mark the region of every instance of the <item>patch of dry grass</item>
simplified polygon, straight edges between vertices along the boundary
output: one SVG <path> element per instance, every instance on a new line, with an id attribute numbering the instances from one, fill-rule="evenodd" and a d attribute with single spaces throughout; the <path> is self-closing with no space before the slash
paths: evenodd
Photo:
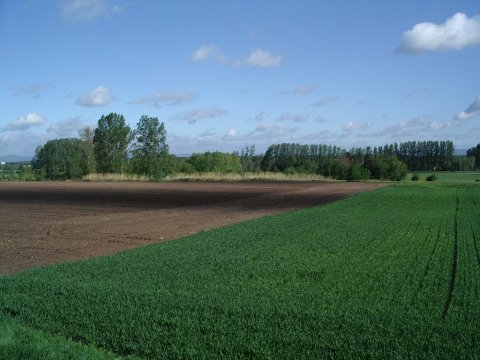
<path id="1" fill-rule="evenodd" d="M 283 173 L 264 172 L 258 173 L 245 173 L 241 174 L 233 173 L 217 173 L 209 172 L 207 173 L 178 173 L 166 177 L 164 181 L 209 181 L 226 182 L 233 181 L 231 182 L 242 181 L 284 181 L 293 182 L 297 181 L 302 182 L 309 182 L 328 181 L 324 176 L 313 174 L 301 174 L 287 175 Z"/>

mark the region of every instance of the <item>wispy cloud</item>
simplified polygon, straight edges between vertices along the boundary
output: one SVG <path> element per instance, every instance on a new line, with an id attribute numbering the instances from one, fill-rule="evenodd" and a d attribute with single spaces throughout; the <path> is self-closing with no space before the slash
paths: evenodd
<path id="1" fill-rule="evenodd" d="M 276 121 L 282 122 L 283 121 L 293 121 L 298 123 L 303 122 L 308 122 L 310 118 L 308 114 L 299 114 L 285 113 L 281 113 L 276 119 Z"/>
<path id="2" fill-rule="evenodd" d="M 431 89 L 423 87 L 415 89 L 407 94 L 406 95 L 405 97 L 408 98 L 422 98 L 429 97 L 435 94 L 435 91 Z"/>
<path id="3" fill-rule="evenodd" d="M 368 128 L 370 126 L 366 123 L 362 122 L 355 122 L 351 121 L 344 125 L 343 130 L 345 132 L 349 133 L 353 132 L 357 130 L 364 130 Z"/>
<path id="4" fill-rule="evenodd" d="M 319 115 L 315 117 L 314 120 L 315 122 L 320 123 L 324 123 L 328 121 L 328 120 L 323 117 L 324 116 Z"/>
<path id="5" fill-rule="evenodd" d="M 211 129 L 208 130 L 196 136 L 188 135 L 181 135 L 169 134 L 168 139 L 172 153 L 190 153 L 202 151 L 210 151 L 213 149 L 223 149 L 238 150 L 247 144 L 254 144 L 259 148 L 265 148 L 273 143 L 288 142 L 293 141 L 293 136 L 300 129 L 297 127 L 283 127 L 270 123 L 266 123 L 257 125 L 253 130 L 246 132 L 242 132 L 235 128 L 229 128 L 223 135 L 217 134 Z"/>
<path id="6" fill-rule="evenodd" d="M 238 66 L 243 65 L 249 65 L 253 67 L 264 67 L 266 68 L 271 67 L 275 67 L 280 65 L 282 59 L 282 55 L 273 55 L 268 50 L 257 49 L 251 53 L 247 58 L 241 60 L 237 60 L 234 64 Z"/>
<path id="7" fill-rule="evenodd" d="M 104 0 L 63 0 L 60 2 L 62 14 L 65 18 L 75 22 L 82 21 L 87 21 L 99 17 L 119 13 L 121 10 L 118 5 L 111 5 L 108 1 Z"/>
<path id="8" fill-rule="evenodd" d="M 42 93 L 46 90 L 53 87 L 53 83 L 42 84 L 38 83 L 34 83 L 27 86 L 25 86 L 13 87 L 9 89 L 11 93 L 12 96 L 16 96 L 27 95 L 31 96 L 35 98 L 40 98 Z"/>
<path id="9" fill-rule="evenodd" d="M 206 130 L 199 135 L 199 138 L 211 138 L 215 136 L 216 134 L 215 129 L 211 128 Z"/>
<path id="10" fill-rule="evenodd" d="M 82 124 L 80 117 L 74 117 L 66 120 L 57 122 L 47 128 L 47 133 L 50 133 L 60 137 L 68 137 L 76 135 L 81 128 Z"/>
<path id="11" fill-rule="evenodd" d="M 323 107 L 329 104 L 334 101 L 338 100 L 338 97 L 336 96 L 326 96 L 313 103 L 310 105 L 317 107 Z"/>
<path id="12" fill-rule="evenodd" d="M 227 113 L 227 111 L 223 110 L 214 107 L 205 108 L 197 109 L 191 111 L 185 112 L 178 114 L 172 118 L 174 120 L 185 121 L 190 124 L 194 124 L 198 121 L 205 119 L 211 119 L 219 117 Z"/>
<path id="13" fill-rule="evenodd" d="M 338 134 L 334 133 L 329 130 L 321 130 L 316 132 L 315 132 L 298 137 L 296 140 L 300 142 L 310 143 L 314 142 L 314 143 L 337 141 L 337 140 L 345 138 L 346 134 Z"/>
<path id="14" fill-rule="evenodd" d="M 248 119 L 256 122 L 262 122 L 265 118 L 265 113 L 263 112 L 261 112 Z"/>
<path id="15" fill-rule="evenodd" d="M 238 130 L 234 128 L 230 128 L 227 132 L 222 138 L 223 141 L 236 142 L 240 144 L 251 143 L 253 142 L 259 144 L 270 144 L 279 141 L 288 141 L 294 133 L 298 131 L 299 127 L 283 127 L 270 123 L 265 123 L 259 125 L 253 130 L 245 134 L 241 134 Z"/>
<path id="16" fill-rule="evenodd" d="M 297 86 L 295 89 L 291 90 L 285 90 L 280 93 L 282 95 L 299 95 L 301 96 L 306 95 L 313 92 L 316 88 L 316 86 L 309 84 L 304 84 Z"/>
<path id="17" fill-rule="evenodd" d="M 141 97 L 128 101 L 128 104 L 146 104 L 154 107 L 158 107 L 176 105 L 192 103 L 193 99 L 197 97 L 196 93 L 183 89 L 178 89 L 176 90 L 168 91 L 164 91 L 158 92 L 153 95 L 145 97 Z"/>
<path id="18" fill-rule="evenodd" d="M 461 122 L 466 122 L 470 120 L 472 118 L 478 115 L 480 115 L 480 96 L 470 104 L 465 110 L 460 112 L 455 116 L 455 120 L 457 120 Z"/>
<path id="19" fill-rule="evenodd" d="M 272 138 L 274 139 L 288 135 L 290 135 L 297 132 L 299 128 L 297 127 L 283 127 L 270 123 L 264 123 L 266 124 L 261 124 L 255 128 L 254 133 L 261 135 L 262 137 L 266 135 L 267 139 L 271 137 Z"/>
<path id="20" fill-rule="evenodd" d="M 222 51 L 216 46 L 214 45 L 204 45 L 199 48 L 192 53 L 190 57 L 190 61 L 195 62 L 199 62 L 206 61 L 210 59 L 213 59 L 222 62 L 226 60 L 226 58 Z"/>
<path id="21" fill-rule="evenodd" d="M 85 93 L 76 100 L 76 105 L 87 107 L 98 107 L 105 106 L 109 104 L 113 98 L 110 90 L 102 86 L 98 86 L 98 87 L 89 92 Z"/>
<path id="22" fill-rule="evenodd" d="M 454 50 L 459 50 L 469 46 L 480 45 L 480 16 L 476 16 L 469 18 L 463 13 L 457 13 L 444 22 L 446 23 L 438 24 L 427 22 L 417 24 L 410 30 L 404 33 L 402 40 L 397 52 L 412 54 L 417 54 L 431 51 Z"/>
<path id="23" fill-rule="evenodd" d="M 46 123 L 46 119 L 41 115 L 35 112 L 33 112 L 18 118 L 9 124 L 7 124 L 3 129 L 2 127 L 2 131 L 21 131 L 26 130 L 32 127 L 37 127 L 42 125 Z"/>
<path id="24" fill-rule="evenodd" d="M 401 137 L 412 136 L 418 133 L 422 127 L 427 124 L 427 116 L 419 116 L 411 119 L 407 121 L 403 121 L 399 123 L 386 127 L 379 131 L 368 134 L 365 136 L 372 137 L 382 137 L 386 136 L 392 138 L 397 138 Z"/>
<path id="25" fill-rule="evenodd" d="M 363 133 L 362 136 L 369 137 L 387 137 L 391 139 L 400 140 L 417 137 L 421 134 L 430 135 L 428 136 L 443 134 L 450 129 L 454 127 L 454 124 L 450 121 L 441 122 L 430 119 L 430 116 L 423 115 L 415 117 L 407 121 L 405 121 L 383 128 L 382 130 L 370 133 Z"/>

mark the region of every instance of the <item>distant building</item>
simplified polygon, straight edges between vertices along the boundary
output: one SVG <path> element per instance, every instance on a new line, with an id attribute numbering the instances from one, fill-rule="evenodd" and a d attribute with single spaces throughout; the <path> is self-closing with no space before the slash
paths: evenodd
<path id="1" fill-rule="evenodd" d="M 7 163 L 4 161 L 0 161 L 0 165 L 4 165 Z"/>

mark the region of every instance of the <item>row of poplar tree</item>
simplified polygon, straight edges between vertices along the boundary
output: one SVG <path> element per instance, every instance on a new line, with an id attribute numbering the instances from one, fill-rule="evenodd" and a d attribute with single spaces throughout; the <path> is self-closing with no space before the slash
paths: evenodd
<path id="1" fill-rule="evenodd" d="M 101 173 L 124 173 L 127 169 L 133 173 L 146 176 L 153 179 L 160 178 L 170 172 L 171 158 L 166 140 L 166 130 L 163 122 L 159 122 L 158 118 L 154 117 L 142 116 L 137 124 L 136 129 L 132 130 L 127 124 L 123 115 L 112 113 L 100 118 L 95 129 L 87 127 L 80 130 L 80 138 L 71 138 L 51 140 L 44 145 L 37 148 L 32 163 L 34 169 L 37 173 L 39 178 L 58 180 L 81 178 L 87 174 L 96 172 Z"/>
<path id="2" fill-rule="evenodd" d="M 337 146 L 325 145 L 307 145 L 292 143 L 273 144 L 267 150 L 261 161 L 260 166 L 263 171 L 302 173 L 316 173 L 336 178 L 356 180 L 372 178 L 381 179 L 399 180 L 405 176 L 408 170 L 413 171 L 434 171 L 451 170 L 454 162 L 454 146 L 452 141 L 410 141 L 402 143 L 396 143 L 378 147 L 353 148 L 348 151 Z"/>

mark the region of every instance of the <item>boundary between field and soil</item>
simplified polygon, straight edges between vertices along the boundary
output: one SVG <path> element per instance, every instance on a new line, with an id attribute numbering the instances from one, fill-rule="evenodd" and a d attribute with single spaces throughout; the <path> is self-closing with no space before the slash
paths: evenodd
<path id="1" fill-rule="evenodd" d="M 383 183 L 339 182 L 184 182 L 83 182 L 0 182 L 0 221 L 3 225 L 3 235 L 0 241 L 0 274 L 11 273 L 38 266 L 116 253 L 123 250 L 190 235 L 197 232 L 287 211 L 320 205 L 343 199 L 357 192 L 372 190 L 385 186 Z"/>

